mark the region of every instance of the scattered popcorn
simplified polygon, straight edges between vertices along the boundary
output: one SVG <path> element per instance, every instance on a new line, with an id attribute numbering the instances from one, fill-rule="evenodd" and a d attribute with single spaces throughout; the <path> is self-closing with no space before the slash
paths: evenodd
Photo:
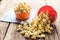
<path id="1" fill-rule="evenodd" d="M 45 38 L 45 34 L 44 33 L 51 33 L 53 29 L 53 27 L 50 26 L 51 23 L 50 23 L 51 22 L 49 17 L 48 14 L 46 14 L 46 13 L 42 12 L 40 14 L 41 14 L 32 20 L 32 21 L 27 23 L 27 22 L 24 22 L 22 21 L 18 27 L 18 30 L 20 28 L 21 31 L 20 32 L 21 34 L 24 34 L 26 38 L 27 37 L 27 38 L 36 39 L 36 38 Z M 24 26 L 21 28 L 21 26 Z M 22 24 L 23 24 L 23 25 Z M 22 29 L 22 30 L 21 29 Z"/>

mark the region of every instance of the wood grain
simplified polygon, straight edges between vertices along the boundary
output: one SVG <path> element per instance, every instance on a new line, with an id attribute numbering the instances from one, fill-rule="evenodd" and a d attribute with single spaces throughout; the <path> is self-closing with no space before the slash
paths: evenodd
<path id="1" fill-rule="evenodd" d="M 56 26 L 58 35 L 59 40 L 60 40 L 60 22 L 56 22 L 56 24 L 57 28 Z"/>
<path id="2" fill-rule="evenodd" d="M 49 40 L 48 35 L 46 33 L 45 40 Z"/>
<path id="3" fill-rule="evenodd" d="M 51 34 L 46 35 L 45 40 L 59 40 L 59 38 L 57 30 L 56 25 L 53 25 L 53 30 Z"/>
<path id="4" fill-rule="evenodd" d="M 0 22 L 0 40 L 3 40 L 6 34 L 7 28 L 9 24 L 10 23 Z"/>
<path id="5" fill-rule="evenodd" d="M 28 40 L 18 32 L 17 31 L 17 24 L 11 23 L 7 32 L 6 36 L 4 40 Z"/>
<path id="6" fill-rule="evenodd" d="M 11 23 L 10 24 L 10 25 L 5 38 L 4 40 L 15 40 L 16 30 L 17 24 Z"/>
<path id="7" fill-rule="evenodd" d="M 50 40 L 59 40 L 56 28 L 55 27 L 57 26 L 54 26 L 54 30 L 53 30 L 52 34 L 48 35 L 49 39 Z"/>

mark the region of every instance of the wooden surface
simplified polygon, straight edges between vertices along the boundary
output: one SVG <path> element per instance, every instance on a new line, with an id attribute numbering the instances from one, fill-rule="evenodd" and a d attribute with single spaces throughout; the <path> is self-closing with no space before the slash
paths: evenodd
<path id="1" fill-rule="evenodd" d="M 27 39 L 25 38 L 22 35 L 16 31 L 17 27 L 18 24 L 15 24 L 15 23 L 2 22 L 0 21 L 0 40 L 30 40 L 30 39 Z M 45 39 L 39 39 L 39 40 L 60 40 L 60 21 L 59 21 L 60 20 L 59 17 L 58 17 L 59 20 L 57 20 L 57 22 L 55 22 L 56 27 L 54 27 L 54 30 L 53 33 L 49 35 L 46 34 L 46 36 Z M 53 0 L 53 1 L 52 0 L 47 0 L 47 4 L 50 5 L 53 7 L 57 10 L 57 13 L 60 13 L 59 1 L 56 0 Z M 4 3 L 0 5 L 0 19 L 8 9 L 11 7 L 11 4 L 9 3 L 10 5 L 7 6 L 7 5 L 4 5 L 4 7 L 2 7 Z M 5 2 L 7 1 L 4 0 Z M 5 11 L 3 11 L 5 9 Z M 58 16 L 60 16 L 59 14 Z M 8 4 L 8 3 L 5 3 Z M 9 1 L 8 1 L 9 2 Z M 11 2 L 11 1 L 10 1 Z M 41 5 L 41 4 L 40 4 Z M 37 40 L 38 40 L 38 39 Z"/>

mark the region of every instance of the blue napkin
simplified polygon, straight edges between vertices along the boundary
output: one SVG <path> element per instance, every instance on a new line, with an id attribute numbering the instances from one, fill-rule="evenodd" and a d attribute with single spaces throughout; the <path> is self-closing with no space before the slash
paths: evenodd
<path id="1" fill-rule="evenodd" d="M 13 8 L 9 8 L 11 9 L 7 11 L 0 20 L 1 21 L 10 22 L 19 23 L 21 21 L 16 20 L 16 15 L 15 17 L 14 9 Z M 36 12 L 37 13 L 35 9 L 31 9 L 30 14 L 30 15 L 29 19 L 26 19 L 30 21 L 36 16 Z"/>

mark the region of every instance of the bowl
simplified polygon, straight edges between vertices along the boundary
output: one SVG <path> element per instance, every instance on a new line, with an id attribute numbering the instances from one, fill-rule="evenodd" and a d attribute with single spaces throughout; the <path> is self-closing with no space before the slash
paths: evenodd
<path id="1" fill-rule="evenodd" d="M 29 18 L 30 12 L 23 13 L 17 12 L 15 12 L 16 18 L 18 20 L 27 20 Z"/>

